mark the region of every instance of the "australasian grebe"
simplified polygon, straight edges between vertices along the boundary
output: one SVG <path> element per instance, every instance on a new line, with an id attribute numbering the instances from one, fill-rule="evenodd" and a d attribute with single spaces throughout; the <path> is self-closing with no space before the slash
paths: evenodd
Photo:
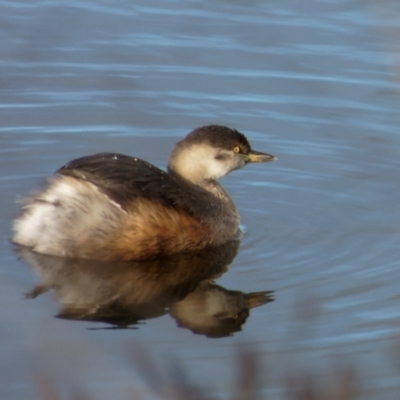
<path id="1" fill-rule="evenodd" d="M 249 142 L 242 133 L 224 126 L 211 125 L 196 129 L 176 145 L 169 159 L 168 173 L 138 158 L 112 153 L 102 153 L 73 160 L 57 171 L 44 190 L 25 200 L 21 216 L 15 221 L 13 241 L 17 244 L 29 247 L 35 252 L 52 255 L 105 260 L 123 260 L 142 259 L 185 251 L 197 250 L 209 245 L 219 245 L 235 237 L 239 229 L 239 214 L 232 200 L 216 180 L 233 170 L 240 168 L 251 162 L 265 162 L 275 160 L 274 156 L 251 150 Z"/>

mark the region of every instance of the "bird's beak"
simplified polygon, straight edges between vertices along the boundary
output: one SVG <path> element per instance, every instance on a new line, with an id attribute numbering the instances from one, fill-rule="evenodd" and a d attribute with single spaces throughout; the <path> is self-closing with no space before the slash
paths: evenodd
<path id="1" fill-rule="evenodd" d="M 246 154 L 247 162 L 253 163 L 262 162 L 268 162 L 273 161 L 277 159 L 275 156 L 268 154 L 251 150 Z"/>

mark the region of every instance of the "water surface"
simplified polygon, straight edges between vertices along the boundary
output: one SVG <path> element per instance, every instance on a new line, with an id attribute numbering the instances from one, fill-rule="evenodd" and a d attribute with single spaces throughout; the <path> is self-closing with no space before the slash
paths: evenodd
<path id="1" fill-rule="evenodd" d="M 176 359 L 193 381 L 212 395 L 227 398 L 234 386 L 236 354 L 242 346 L 252 345 L 261 357 L 262 398 L 286 399 L 285 376 L 298 372 L 314 375 L 324 381 L 337 366 L 355 369 L 363 399 L 399 399 L 399 335 L 399 188 L 398 173 L 400 161 L 399 68 L 400 9 L 397 2 L 315 1 L 299 4 L 293 0 L 262 2 L 193 1 L 183 5 L 176 1 L 88 2 L 0 1 L 1 50 L 0 67 L 0 115 L 1 259 L 0 398 L 40 398 L 37 380 L 46 377 L 62 392 L 70 395 L 77 386 L 96 399 L 127 398 L 130 390 L 140 391 L 145 398 L 155 398 L 130 360 L 139 348 L 153 358 L 162 371 L 169 370 L 169 360 Z M 246 293 L 275 290 L 275 302 L 253 309 L 241 331 L 216 340 L 182 327 L 168 314 L 147 320 L 131 329 L 96 329 L 111 327 L 105 323 L 53 318 L 60 310 L 54 294 L 46 293 L 30 301 L 24 297 L 39 281 L 32 267 L 18 260 L 9 242 L 11 220 L 19 213 L 15 200 L 43 183 L 44 178 L 72 158 L 101 151 L 113 151 L 135 155 L 163 167 L 175 142 L 195 127 L 212 123 L 226 124 L 245 133 L 255 149 L 279 156 L 276 163 L 249 166 L 222 180 L 240 210 L 245 233 L 236 258 L 217 282 L 218 286 Z"/>

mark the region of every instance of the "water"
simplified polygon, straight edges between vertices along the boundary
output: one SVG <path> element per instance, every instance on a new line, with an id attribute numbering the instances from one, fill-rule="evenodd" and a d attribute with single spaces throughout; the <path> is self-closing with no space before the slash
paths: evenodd
<path id="1" fill-rule="evenodd" d="M 285 378 L 289 374 L 303 373 L 331 379 L 335 368 L 353 368 L 362 399 L 398 399 L 399 389 L 399 229 L 400 224 L 398 171 L 400 162 L 399 71 L 400 8 L 397 2 L 315 1 L 299 4 L 293 0 L 264 2 L 156 1 L 81 2 L 0 1 L 0 114 L 1 258 L 0 397 L 7 399 L 42 398 L 43 380 L 53 382 L 60 393 L 70 394 L 79 389 L 97 399 L 128 398 L 134 389 L 147 398 L 154 398 L 140 374 L 141 364 L 132 366 L 130 360 L 139 349 L 152 358 L 162 371 L 169 370 L 172 358 L 182 366 L 192 381 L 212 395 L 227 398 L 235 386 L 236 351 L 250 344 L 262 358 L 262 398 L 286 399 Z M 212 123 L 225 124 L 245 132 L 255 149 L 277 155 L 277 163 L 250 166 L 222 180 L 241 212 L 245 233 L 237 257 L 216 283 L 223 288 L 245 292 L 275 290 L 275 302 L 252 309 L 240 332 L 215 340 L 180 326 L 167 314 L 126 330 L 94 329 L 108 327 L 106 323 L 54 319 L 60 308 L 53 294 L 46 293 L 31 301 L 23 297 L 40 281 L 31 267 L 17 259 L 9 242 L 11 220 L 19 213 L 15 198 L 29 193 L 41 184 L 44 178 L 72 158 L 101 151 L 115 151 L 137 156 L 163 167 L 174 143 L 194 127 Z"/>

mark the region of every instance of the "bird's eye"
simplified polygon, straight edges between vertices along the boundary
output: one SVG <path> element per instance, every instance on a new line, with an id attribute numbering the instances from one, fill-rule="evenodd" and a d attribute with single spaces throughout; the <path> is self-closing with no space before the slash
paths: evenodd
<path id="1" fill-rule="evenodd" d="M 240 151 L 240 147 L 239 146 L 235 146 L 233 150 L 235 153 L 239 153 Z"/>

